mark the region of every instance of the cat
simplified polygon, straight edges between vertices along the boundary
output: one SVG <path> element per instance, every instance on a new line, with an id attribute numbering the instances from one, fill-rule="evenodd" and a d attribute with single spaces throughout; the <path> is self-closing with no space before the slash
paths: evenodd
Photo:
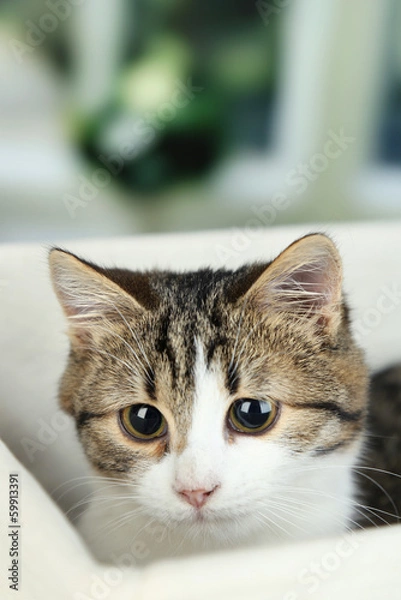
<path id="1" fill-rule="evenodd" d="M 369 508 L 357 517 L 357 522 L 364 527 L 374 525 L 395 524 L 401 522 L 401 365 L 397 364 L 376 374 L 371 378 L 365 434 L 367 438 L 361 458 L 355 470 L 357 490 L 357 499 Z"/>
<path id="2" fill-rule="evenodd" d="M 204 268 L 193 272 L 148 271 L 142 272 L 100 267 L 57 247 L 51 250 L 49 259 L 53 286 L 69 323 L 70 355 L 60 386 L 60 404 L 75 420 L 80 441 L 94 470 L 94 491 L 78 527 L 95 556 L 105 563 L 120 563 L 128 555 L 139 565 L 158 559 L 231 547 L 264 544 L 335 534 L 372 522 L 359 497 L 362 488 L 355 472 L 366 452 L 369 376 L 363 353 L 353 340 L 348 309 L 342 293 L 342 266 L 338 250 L 329 237 L 318 233 L 299 238 L 270 263 L 256 263 L 233 270 Z"/>

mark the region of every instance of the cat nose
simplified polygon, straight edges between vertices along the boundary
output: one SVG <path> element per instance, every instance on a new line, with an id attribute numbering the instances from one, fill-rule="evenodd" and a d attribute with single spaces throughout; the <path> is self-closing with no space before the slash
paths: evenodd
<path id="1" fill-rule="evenodd" d="M 193 506 L 198 509 L 202 507 L 217 488 L 219 486 L 215 486 L 212 488 L 207 490 L 207 489 L 184 490 L 180 490 L 179 493 L 183 499 Z"/>

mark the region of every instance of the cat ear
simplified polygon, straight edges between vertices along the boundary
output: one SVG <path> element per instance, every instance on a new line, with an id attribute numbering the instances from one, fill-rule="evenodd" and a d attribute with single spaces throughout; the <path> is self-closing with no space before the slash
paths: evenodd
<path id="1" fill-rule="evenodd" d="M 101 328 L 105 320 L 112 321 L 124 320 L 123 313 L 143 313 L 144 309 L 134 298 L 106 276 L 94 266 L 81 260 L 74 255 L 59 249 L 52 249 L 49 256 L 49 262 L 52 282 L 57 296 L 70 324 L 70 331 L 73 340 L 80 342 L 87 341 L 91 334 L 95 332 L 96 327 Z"/>
<path id="2" fill-rule="evenodd" d="M 322 234 L 313 234 L 304 237 L 292 244 L 277 257 L 264 271 L 248 291 L 247 295 L 256 306 L 263 311 L 273 311 L 292 314 L 309 320 L 325 329 L 330 333 L 334 333 L 341 321 L 342 308 L 342 268 L 340 256 L 333 242 L 326 236 Z"/>

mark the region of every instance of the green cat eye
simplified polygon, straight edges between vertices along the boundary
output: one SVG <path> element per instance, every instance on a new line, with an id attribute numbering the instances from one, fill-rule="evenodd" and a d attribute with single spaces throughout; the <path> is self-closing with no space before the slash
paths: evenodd
<path id="1" fill-rule="evenodd" d="M 120 411 L 120 418 L 122 425 L 128 434 L 141 440 L 152 440 L 163 436 L 167 430 L 167 424 L 165 418 L 158 409 L 151 405 L 145 404 L 135 404 Z"/>
<path id="2" fill-rule="evenodd" d="M 236 401 L 231 405 L 228 414 L 228 422 L 231 428 L 239 432 L 252 434 L 262 432 L 268 429 L 274 422 L 278 413 L 278 406 L 268 401 L 244 398 Z"/>

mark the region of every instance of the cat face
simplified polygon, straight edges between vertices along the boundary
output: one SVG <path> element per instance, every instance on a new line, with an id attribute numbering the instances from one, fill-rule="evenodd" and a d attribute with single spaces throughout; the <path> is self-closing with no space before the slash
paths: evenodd
<path id="1" fill-rule="evenodd" d="M 290 509 L 302 517 L 309 505 L 291 504 L 291 495 L 300 485 L 316 494 L 325 479 L 324 492 L 338 485 L 336 474 L 339 464 L 348 469 L 356 457 L 361 441 L 366 406 L 366 367 L 350 335 L 347 312 L 341 297 L 341 264 L 333 243 L 323 235 L 312 235 L 295 242 L 272 263 L 247 266 L 236 271 L 208 270 L 181 274 L 166 272 L 135 273 L 116 269 L 104 270 L 60 250 L 53 250 L 50 259 L 54 286 L 70 323 L 71 355 L 59 389 L 62 406 L 75 417 L 81 442 L 90 461 L 99 473 L 131 485 L 132 501 L 151 517 L 169 526 L 191 526 L 192 532 L 239 539 L 262 527 L 285 525 Z M 286 513 L 276 512 L 284 496 L 288 497 Z"/>

